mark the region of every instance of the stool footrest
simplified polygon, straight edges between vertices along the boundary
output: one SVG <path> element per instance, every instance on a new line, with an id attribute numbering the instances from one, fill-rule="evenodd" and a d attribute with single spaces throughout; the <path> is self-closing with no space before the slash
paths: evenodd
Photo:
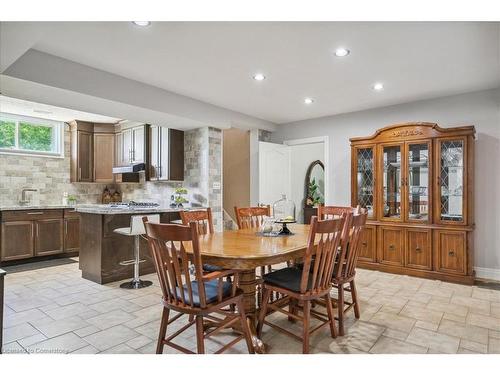
<path id="1" fill-rule="evenodd" d="M 119 261 L 119 265 L 124 266 L 132 265 L 135 264 L 136 261 L 133 258 L 132 260 L 128 260 L 120 262 Z M 140 262 L 138 263 L 143 263 L 147 260 L 143 259 L 138 261 Z"/>

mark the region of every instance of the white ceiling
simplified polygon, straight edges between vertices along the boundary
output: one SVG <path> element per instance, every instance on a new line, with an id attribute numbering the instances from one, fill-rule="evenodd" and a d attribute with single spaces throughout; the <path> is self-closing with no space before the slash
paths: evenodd
<path id="1" fill-rule="evenodd" d="M 391 22 L 153 22 L 150 27 L 140 28 L 126 22 L 21 23 L 4 23 L 2 71 L 29 48 L 44 52 L 251 116 L 276 123 L 285 123 L 299 120 L 496 87 L 500 86 L 500 23 L 456 22 L 411 23 Z M 352 50 L 346 58 L 336 58 L 332 53 L 339 45 Z M 370 88 L 376 80 L 385 83 L 385 91 L 376 92 Z M 253 81 L 252 74 L 263 72 L 268 78 L 261 82 Z M 303 103 L 304 97 L 313 97 L 315 102 L 308 106 Z"/>
<path id="2" fill-rule="evenodd" d="M 67 122 L 77 120 L 99 123 L 116 123 L 122 120 L 119 119 L 101 115 L 68 109 L 45 104 L 8 97 L 0 95 L 0 112 L 15 114 L 19 115 L 28 116 L 46 119 Z"/>

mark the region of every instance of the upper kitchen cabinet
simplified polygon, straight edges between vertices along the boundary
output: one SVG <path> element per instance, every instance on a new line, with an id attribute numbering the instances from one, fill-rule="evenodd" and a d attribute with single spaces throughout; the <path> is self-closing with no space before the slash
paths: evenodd
<path id="1" fill-rule="evenodd" d="M 112 124 L 98 124 L 81 121 L 74 121 L 70 123 L 71 137 L 71 167 L 70 176 L 71 182 L 113 182 L 112 168 L 114 163 L 114 129 Z"/>
<path id="2" fill-rule="evenodd" d="M 116 153 L 115 166 L 122 166 L 134 163 L 146 163 L 146 125 L 142 125 L 130 127 L 126 127 L 126 125 L 119 125 L 115 135 Z"/>
<path id="3" fill-rule="evenodd" d="M 150 134 L 150 159 L 149 174 L 150 180 L 155 180 L 182 181 L 184 178 L 184 132 L 162 126 L 155 125 L 151 125 L 149 130 Z"/>

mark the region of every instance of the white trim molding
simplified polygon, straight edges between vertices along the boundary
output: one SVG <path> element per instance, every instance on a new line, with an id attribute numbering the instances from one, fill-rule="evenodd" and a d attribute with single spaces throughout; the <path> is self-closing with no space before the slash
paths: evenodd
<path id="1" fill-rule="evenodd" d="M 479 267 L 474 267 L 475 273 L 475 277 L 477 278 L 491 280 L 500 281 L 500 269 L 496 269 Z"/>

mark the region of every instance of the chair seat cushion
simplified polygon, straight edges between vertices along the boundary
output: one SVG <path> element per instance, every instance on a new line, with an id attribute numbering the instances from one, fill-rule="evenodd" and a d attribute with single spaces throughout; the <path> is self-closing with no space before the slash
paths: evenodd
<path id="1" fill-rule="evenodd" d="M 203 264 L 202 267 L 203 267 L 203 271 L 207 272 L 211 272 L 222 271 L 223 269 L 221 267 L 209 264 Z"/>
<path id="2" fill-rule="evenodd" d="M 263 277 L 265 283 L 276 286 L 296 292 L 300 292 L 300 287 L 302 275 L 302 270 L 295 267 L 288 267 L 269 273 L 265 274 Z M 311 278 L 309 278 L 308 283 L 307 290 L 309 290 L 311 286 Z"/>
<path id="3" fill-rule="evenodd" d="M 218 280 L 212 280 L 204 283 L 205 287 L 206 303 L 210 304 L 218 300 Z M 200 305 L 199 286 L 197 281 L 192 281 L 191 283 L 193 298 L 193 306 L 199 307 Z M 222 297 L 224 298 L 230 296 L 232 289 L 232 283 L 226 281 L 222 283 Z M 184 299 L 189 306 L 189 291 L 187 285 L 183 285 L 184 293 Z M 176 291 L 178 296 L 178 300 L 182 301 L 181 300 L 179 287 L 176 287 Z"/>

